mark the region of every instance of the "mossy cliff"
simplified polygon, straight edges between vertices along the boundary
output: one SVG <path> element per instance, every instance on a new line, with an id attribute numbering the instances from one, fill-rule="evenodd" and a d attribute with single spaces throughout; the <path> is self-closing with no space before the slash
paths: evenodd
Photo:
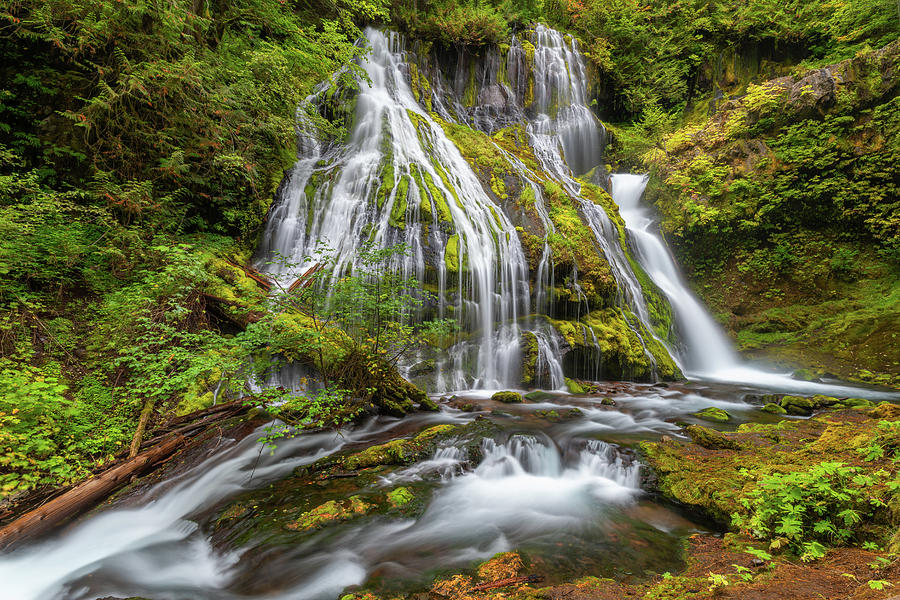
<path id="1" fill-rule="evenodd" d="M 900 41 L 880 49 L 861 51 L 855 57 L 820 69 L 796 69 L 792 75 L 745 86 L 742 95 L 722 101 L 713 116 L 687 123 L 641 156 L 653 173 L 646 197 L 660 209 L 663 228 L 693 284 L 745 353 L 797 365 L 815 365 L 819 370 L 854 379 L 891 385 L 900 383 L 900 220 L 900 186 L 895 165 L 900 164 L 900 105 L 898 100 Z"/>

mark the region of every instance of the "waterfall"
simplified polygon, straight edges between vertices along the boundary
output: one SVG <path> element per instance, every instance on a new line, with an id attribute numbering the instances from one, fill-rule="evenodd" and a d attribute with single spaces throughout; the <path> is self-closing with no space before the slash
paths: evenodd
<path id="1" fill-rule="evenodd" d="M 518 236 L 506 213 L 486 194 L 476 174 L 431 115 L 417 102 L 407 81 L 399 36 L 369 28 L 364 32 L 372 51 L 362 65 L 370 81 L 361 82 L 351 137 L 343 151 L 317 168 L 321 176 L 317 186 L 310 186 L 308 161 L 301 161 L 292 173 L 283 204 L 296 208 L 273 211 L 273 217 L 306 213 L 305 217 L 288 221 L 287 228 L 308 228 L 308 234 L 281 235 L 282 223 L 275 222 L 266 234 L 266 248 L 290 258 L 301 267 L 291 270 L 294 277 L 312 264 L 309 258 L 327 247 L 336 259 L 332 277 L 340 277 L 352 264 L 362 242 L 367 239 L 382 248 L 403 243 L 413 250 L 394 266 L 405 276 L 434 282 L 439 290 L 438 316 L 455 315 L 463 331 L 472 333 L 474 340 L 458 344 L 438 366 L 441 387 L 457 389 L 471 387 L 502 387 L 514 384 L 518 365 L 518 318 L 529 313 L 528 268 Z M 280 270 L 264 267 L 278 275 Z"/>
<path id="2" fill-rule="evenodd" d="M 539 24 L 525 41 L 514 37 L 504 63 L 494 48 L 469 72 L 484 78 L 472 88 L 464 88 L 466 68 L 462 55 L 449 82 L 439 68 L 428 71 L 434 86 L 423 92 L 426 59 L 407 53 L 401 36 L 368 28 L 364 34 L 372 51 L 360 64 L 367 77 L 359 79 L 351 130 L 345 142 L 331 145 L 317 144 L 305 132 L 298 162 L 287 177 L 263 235 L 258 264 L 286 287 L 327 253 L 333 261 L 332 282 L 351 271 L 364 242 L 383 248 L 404 244 L 410 253 L 395 258 L 389 268 L 435 291 L 436 300 L 412 318 L 453 318 L 459 326 L 456 342 L 444 351 L 419 350 L 404 372 L 427 360 L 435 365 L 427 384 L 431 391 L 519 387 L 523 375 L 521 339 L 529 332 L 538 340 L 539 375 L 533 384 L 563 388 L 562 353 L 569 351 L 543 317 L 554 317 L 556 275 L 550 237 L 561 237 L 550 215 L 542 189 L 545 182 L 557 181 L 578 209 L 579 225 L 594 233 L 596 251 L 610 264 L 621 316 L 643 345 L 648 365 L 657 361 L 645 340 L 652 330 L 643 292 L 622 246 L 619 229 L 601 207 L 582 197 L 582 182 L 575 178 L 601 165 L 605 131 L 587 104 L 585 64 L 574 40 Z M 529 164 L 490 138 L 483 138 L 504 173 L 530 192 L 532 217 L 524 217 L 519 203 L 479 177 L 477 160 L 468 161 L 444 129 L 460 122 L 489 133 L 502 124 L 524 124 Z M 544 237 L 538 260 L 529 265 L 521 236 L 522 223 L 535 218 Z M 589 371 L 600 376 L 602 356 L 594 332 L 581 323 L 586 339 L 594 339 L 596 365 Z M 579 295 L 578 264 L 565 272 L 566 285 Z M 578 315 L 593 310 L 582 292 Z M 533 57 L 526 60 L 525 42 L 534 46 Z M 286 265 L 272 260 L 286 256 Z"/>
<path id="3" fill-rule="evenodd" d="M 636 257 L 648 275 L 667 297 L 672 308 L 681 344 L 681 359 L 686 373 L 693 378 L 747 384 L 779 390 L 807 394 L 824 394 L 834 396 L 859 396 L 862 389 L 848 386 L 794 380 L 789 373 L 774 373 L 757 368 L 742 362 L 726 335 L 684 281 L 674 260 L 657 232 L 651 213 L 640 202 L 648 181 L 647 175 L 631 174 L 615 174 L 610 176 L 612 196 L 626 224 L 630 240 L 636 251 Z"/>
<path id="4" fill-rule="evenodd" d="M 654 222 L 639 203 L 647 182 L 647 177 L 642 175 L 618 174 L 611 176 L 611 192 L 624 220 L 639 261 L 648 275 L 667 297 L 673 310 L 684 349 L 682 358 L 685 368 L 695 372 L 708 373 L 733 366 L 738 363 L 735 353 L 721 329 L 682 280 L 674 261 L 659 236 L 650 229 Z"/>

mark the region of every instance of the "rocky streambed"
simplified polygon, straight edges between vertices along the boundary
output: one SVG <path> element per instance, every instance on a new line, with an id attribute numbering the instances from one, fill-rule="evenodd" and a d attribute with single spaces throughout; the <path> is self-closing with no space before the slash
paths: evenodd
<path id="1" fill-rule="evenodd" d="M 438 398 L 441 411 L 399 418 L 379 417 L 342 431 L 297 432 L 263 446 L 264 425 L 239 442 L 225 438 L 204 462 L 172 472 L 139 495 L 126 496 L 51 539 L 0 558 L 3 586 L 17 598 L 282 598 L 289 599 L 518 597 L 522 598 L 703 597 L 755 586 L 791 562 L 790 543 L 764 561 L 743 546 L 769 551 L 766 544 L 728 533 L 730 512 L 739 510 L 761 476 L 800 470 L 821 460 L 854 462 L 867 471 L 892 473 L 891 451 L 866 462 L 857 448 L 870 446 L 895 415 L 893 404 L 876 407 L 866 400 L 774 395 L 745 386 L 711 383 L 645 385 L 624 383 L 589 388 L 584 394 L 537 393 L 520 403 L 500 403 L 485 392 Z M 872 525 L 865 534 L 872 545 L 852 552 L 881 566 L 891 543 L 891 509 L 873 511 Z M 841 591 L 867 583 L 868 571 L 837 578 Z M 653 595 L 654 586 L 675 586 L 681 595 Z M 660 580 L 662 572 L 681 574 Z M 887 490 L 887 474 L 878 488 Z"/>

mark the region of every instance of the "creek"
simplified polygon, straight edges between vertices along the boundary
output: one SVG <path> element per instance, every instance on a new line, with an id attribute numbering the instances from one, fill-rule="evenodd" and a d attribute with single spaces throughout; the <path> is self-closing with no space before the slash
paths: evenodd
<path id="1" fill-rule="evenodd" d="M 625 578 L 679 569 L 683 536 L 713 529 L 652 494 L 635 448 L 640 441 L 680 435 L 682 424 L 699 422 L 692 414 L 713 405 L 733 415 L 727 426 L 781 419 L 760 411 L 757 396 L 774 391 L 893 400 L 893 394 L 836 383 L 808 383 L 743 364 L 720 328 L 685 284 L 655 225 L 652 213 L 640 203 L 646 177 L 620 173 L 607 180 L 601 169 L 605 132 L 589 106 L 586 69 L 575 41 L 543 26 L 513 38 L 504 57 L 494 50 L 470 68 L 441 69 L 432 58 L 414 55 L 398 35 L 367 29 L 370 52 L 352 109 L 352 128 L 345 143 L 328 143 L 302 131 L 297 164 L 286 179 L 260 246 L 259 265 L 287 286 L 315 262 L 310 257 L 327 245 L 335 255 L 333 278 L 345 274 L 365 239 L 383 248 L 404 242 L 411 250 L 391 267 L 435 290 L 436 301 L 415 318 L 454 316 L 461 330 L 450 348 L 410 357 L 404 372 L 429 359 L 435 366 L 421 381 L 441 403 L 440 412 L 397 418 L 377 417 L 341 431 L 306 433 L 278 441 L 271 453 L 258 442 L 264 428 L 236 441 L 225 436 L 203 462 L 176 470 L 139 494 L 128 494 L 50 537 L 0 556 L 1 596 L 10 600 L 85 599 L 134 596 L 170 600 L 244 598 L 330 600 L 356 585 L 394 592 L 427 588 L 433 577 L 467 569 L 503 550 L 522 550 L 549 584 L 588 575 Z M 577 264 L 566 263 L 557 241 L 565 221 L 555 186 L 571 200 L 571 213 L 614 282 L 603 301 L 590 298 Z M 353 477 L 330 477 L 323 461 L 344 459 L 370 446 L 405 439 L 440 423 L 454 426 L 414 459 L 376 464 Z M 518 153 L 491 137 L 479 138 L 501 165 L 506 189 L 530 190 L 529 203 L 515 202 L 462 155 L 470 149 L 447 136 L 450 125 L 465 125 L 489 134 L 519 125 L 527 151 Z M 566 378 L 629 380 L 641 360 L 648 366 L 632 382 L 600 383 L 602 394 L 566 393 Z M 539 401 L 507 405 L 490 400 L 492 391 L 524 387 L 550 390 Z M 654 321 L 641 269 L 665 297 L 674 318 L 668 327 Z M 584 196 L 590 181 L 609 186 L 625 228 L 600 204 Z M 311 511 L 331 502 L 345 516 L 305 527 Z M 691 382 L 654 383 L 666 361 L 674 362 Z M 639 349 L 627 368 L 614 354 L 612 341 Z M 296 388 L 297 370 L 287 369 L 269 384 Z M 612 333 L 598 322 L 600 311 L 623 326 Z M 529 386 L 522 386 L 524 361 L 535 371 Z M 522 244 L 522 231 L 538 241 L 530 248 Z M 293 267 L 270 262 L 277 255 L 288 257 Z M 530 359 L 526 351 L 528 335 L 535 343 Z M 390 500 L 402 488 L 403 503 Z"/>

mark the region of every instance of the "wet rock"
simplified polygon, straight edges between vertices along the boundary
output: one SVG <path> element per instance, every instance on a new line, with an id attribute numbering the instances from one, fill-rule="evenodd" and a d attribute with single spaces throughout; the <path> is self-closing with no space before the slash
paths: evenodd
<path id="1" fill-rule="evenodd" d="M 783 397 L 780 402 L 780 405 L 785 409 L 788 414 L 803 416 L 810 415 L 816 406 L 812 399 L 799 396 L 793 396 L 789 395 Z"/>
<path id="2" fill-rule="evenodd" d="M 725 410 L 715 407 L 709 407 L 693 414 L 694 416 L 700 419 L 712 422 L 727 422 L 731 419 L 731 415 Z"/>
<path id="3" fill-rule="evenodd" d="M 426 396 L 425 398 L 420 399 L 419 405 L 419 409 L 424 411 L 435 412 L 440 410 L 438 405 L 432 400 Z"/>
<path id="4" fill-rule="evenodd" d="M 431 427 L 423 431 L 413 438 L 393 440 L 384 444 L 373 446 L 343 459 L 343 468 L 350 471 L 382 465 L 408 464 L 419 458 L 429 450 L 436 439 L 456 431 L 456 426 L 448 424 Z"/>
<path id="5" fill-rule="evenodd" d="M 717 431 L 700 425 L 690 425 L 686 428 L 686 432 L 694 443 L 708 449 L 719 450 L 723 449 L 732 450 L 742 450 L 742 445 Z"/>
<path id="6" fill-rule="evenodd" d="M 764 405 L 760 410 L 773 414 L 786 414 L 787 410 L 778 404 L 770 402 Z"/>
<path id="7" fill-rule="evenodd" d="M 471 412 L 475 411 L 477 407 L 472 402 L 468 402 L 464 400 L 454 397 L 455 399 L 449 402 L 447 405 L 453 408 L 465 412 Z"/>
<path id="8" fill-rule="evenodd" d="M 504 403 L 523 403 L 524 399 L 520 393 L 511 391 L 501 391 L 496 393 L 491 396 L 491 400 Z"/>
<path id="9" fill-rule="evenodd" d="M 608 406 L 616 406 L 616 404 L 615 400 L 609 397 L 604 397 L 601 401 L 601 405 Z"/>
<path id="10" fill-rule="evenodd" d="M 578 381 L 569 378 L 565 378 L 565 381 L 567 389 L 570 393 L 578 395 L 582 395 L 586 393 L 584 388 Z"/>
<path id="11" fill-rule="evenodd" d="M 524 398 L 532 402 L 541 402 L 553 398 L 553 395 L 545 391 L 541 390 L 533 390 L 524 395 Z"/>
<path id="12" fill-rule="evenodd" d="M 842 402 L 845 406 L 855 408 L 869 408 L 873 406 L 872 402 L 866 399 L 860 398 L 847 398 Z"/>
<path id="13" fill-rule="evenodd" d="M 358 496 L 354 495 L 346 500 L 340 501 L 332 500 L 318 506 L 311 510 L 301 514 L 298 519 L 286 525 L 286 529 L 297 531 L 306 531 L 336 521 L 348 520 L 366 514 L 374 509 L 375 505 L 365 502 Z"/>
<path id="14" fill-rule="evenodd" d="M 414 494 L 406 487 L 398 487 L 387 494 L 388 501 L 393 507 L 398 508 L 407 504 L 415 498 Z"/>

